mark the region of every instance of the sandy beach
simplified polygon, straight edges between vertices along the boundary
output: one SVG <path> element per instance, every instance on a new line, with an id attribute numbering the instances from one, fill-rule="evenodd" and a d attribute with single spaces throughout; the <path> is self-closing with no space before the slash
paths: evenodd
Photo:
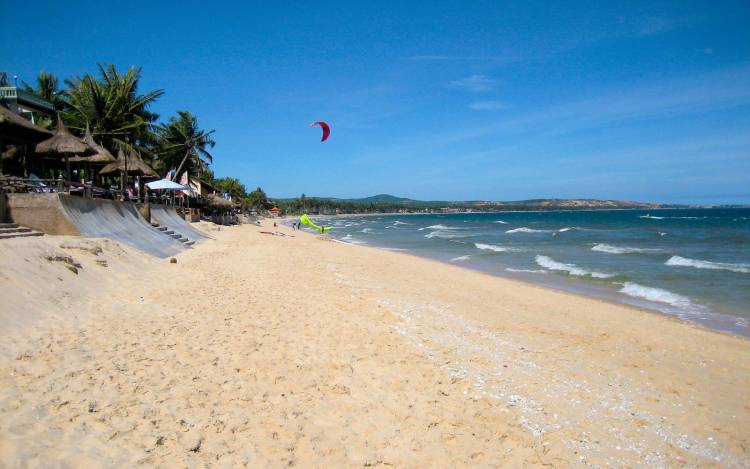
<path id="1" fill-rule="evenodd" d="M 5 327 L 0 339 L 0 467 L 107 467 L 131 465 L 178 467 L 364 467 L 571 467 L 750 467 L 750 343 L 745 339 L 710 331 L 665 316 L 493 276 L 400 253 L 334 242 L 264 221 L 265 226 L 220 227 L 201 222 L 200 226 L 215 238 L 177 256 L 177 264 L 150 257 L 112 241 L 58 236 L 0 241 L 0 320 Z M 260 234 L 272 229 L 294 237 Z"/>

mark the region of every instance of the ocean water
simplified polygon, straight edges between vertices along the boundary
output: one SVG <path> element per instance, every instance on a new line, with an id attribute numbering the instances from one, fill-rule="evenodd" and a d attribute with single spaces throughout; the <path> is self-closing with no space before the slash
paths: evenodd
<path id="1" fill-rule="evenodd" d="M 342 241 L 401 251 L 495 274 L 659 311 L 715 329 L 750 336 L 750 209 L 682 209 L 645 211 L 625 210 L 599 211 L 520 212 L 491 213 L 313 217 L 320 222 L 334 227 L 332 236 Z"/>

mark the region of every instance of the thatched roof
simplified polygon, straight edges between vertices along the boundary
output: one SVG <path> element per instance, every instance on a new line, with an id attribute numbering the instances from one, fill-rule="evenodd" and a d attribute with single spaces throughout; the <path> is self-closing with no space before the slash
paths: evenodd
<path id="1" fill-rule="evenodd" d="M 214 194 L 210 194 L 212 195 L 207 196 L 207 202 L 209 206 L 219 208 L 230 208 L 233 206 L 232 202 Z"/>
<path id="2" fill-rule="evenodd" d="M 34 152 L 39 155 L 63 157 L 71 157 L 77 155 L 82 156 L 92 154 L 96 151 L 81 140 L 70 133 L 66 128 L 63 123 L 59 113 L 57 114 L 57 128 L 54 133 L 53 136 L 37 144 Z"/>
<path id="3" fill-rule="evenodd" d="M 95 150 L 95 153 L 89 156 L 76 156 L 70 159 L 71 162 L 83 161 L 94 164 L 107 164 L 116 162 L 116 158 L 105 148 L 95 142 L 91 133 L 88 123 L 87 123 L 85 135 L 82 140 L 85 143 Z"/>
<path id="4" fill-rule="evenodd" d="M 52 132 L 36 125 L 2 105 L 0 105 L 0 139 L 8 143 L 25 144 L 37 143 L 53 136 Z"/>
<path id="5" fill-rule="evenodd" d="M 127 173 L 139 175 L 147 177 L 159 177 L 155 170 L 144 162 L 136 152 L 129 151 L 126 160 L 122 150 L 119 150 L 117 160 L 114 162 L 109 164 L 102 169 L 99 174 L 104 176 L 113 175 L 117 175 L 126 170 L 126 163 L 127 165 Z"/>

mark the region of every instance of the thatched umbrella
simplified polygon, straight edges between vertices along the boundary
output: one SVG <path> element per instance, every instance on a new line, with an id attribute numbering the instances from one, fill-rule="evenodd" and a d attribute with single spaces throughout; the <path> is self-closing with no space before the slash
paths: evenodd
<path id="1" fill-rule="evenodd" d="M 0 104 L 0 139 L 3 143 L 24 144 L 34 144 L 40 142 L 53 136 L 53 133 L 43 128 L 36 125 Z"/>
<path id="2" fill-rule="evenodd" d="M 120 149 L 118 152 L 118 156 L 116 161 L 107 165 L 101 170 L 99 174 L 105 176 L 110 176 L 120 174 L 121 178 L 121 188 L 124 197 L 125 187 L 125 177 L 129 174 L 137 175 L 145 177 L 159 177 L 155 170 L 145 163 L 137 153 L 130 151 L 126 154 Z"/>
<path id="3" fill-rule="evenodd" d="M 67 170 L 67 180 L 71 180 L 70 162 L 69 158 L 77 155 L 82 156 L 93 154 L 96 150 L 73 135 L 67 130 L 63 123 L 59 113 L 57 114 L 57 128 L 54 133 L 53 136 L 41 142 L 36 145 L 35 153 L 39 155 L 58 157 L 64 157 Z"/>
<path id="4" fill-rule="evenodd" d="M 85 134 L 82 140 L 85 143 L 95 150 L 95 153 L 89 156 L 75 156 L 70 158 L 70 162 L 84 162 L 88 163 L 88 173 L 93 173 L 91 169 L 92 165 L 105 165 L 116 162 L 116 158 L 105 148 L 95 142 L 89 128 L 89 124 L 87 122 Z"/>
<path id="5" fill-rule="evenodd" d="M 23 117 L 0 104 L 0 151 L 2 154 L 0 157 L 0 173 L 2 173 L 3 163 L 4 160 L 12 160 L 19 153 L 19 149 L 18 145 L 31 145 L 52 137 L 53 133 L 45 129 L 34 124 Z M 25 166 L 25 158 L 26 152 L 24 147 L 22 152 Z"/>
<path id="6" fill-rule="evenodd" d="M 95 142 L 92 135 L 88 124 L 87 123 L 85 134 L 82 141 L 94 149 L 94 153 L 88 156 L 77 156 L 70 158 L 70 162 L 85 162 L 95 164 L 108 164 L 116 162 L 116 158 L 105 148 Z"/>

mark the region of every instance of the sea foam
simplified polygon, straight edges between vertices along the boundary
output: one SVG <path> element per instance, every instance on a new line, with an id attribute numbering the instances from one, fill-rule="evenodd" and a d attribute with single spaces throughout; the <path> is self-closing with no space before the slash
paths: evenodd
<path id="1" fill-rule="evenodd" d="M 692 302 L 688 298 L 664 289 L 644 286 L 636 283 L 626 282 L 620 292 L 633 297 L 644 299 L 655 302 L 664 303 L 685 310 L 694 309 L 695 307 Z"/>
<path id="2" fill-rule="evenodd" d="M 536 229 L 525 227 L 518 228 L 505 231 L 505 233 L 511 234 L 516 233 L 550 233 L 565 232 L 573 230 L 585 230 L 582 228 L 577 227 L 565 227 L 560 229 L 554 230 L 540 229 Z"/>
<path id="3" fill-rule="evenodd" d="M 701 269 L 718 270 L 725 270 L 740 273 L 750 273 L 750 264 L 736 263 L 722 263 L 686 258 L 679 256 L 673 256 L 665 262 L 665 265 L 671 266 L 690 267 Z"/>
<path id="4" fill-rule="evenodd" d="M 589 276 L 595 278 L 606 278 L 613 277 L 615 274 L 610 274 L 586 270 L 582 268 L 578 267 L 574 264 L 567 264 L 556 261 L 547 256 L 537 255 L 535 258 L 536 263 L 542 267 L 550 270 L 563 271 L 575 276 Z"/>
<path id="5" fill-rule="evenodd" d="M 555 230 L 542 230 L 534 229 L 526 227 L 521 227 L 519 228 L 513 229 L 505 231 L 505 233 L 511 234 L 516 233 L 538 233 L 551 232 Z"/>
<path id="6" fill-rule="evenodd" d="M 661 249 L 649 248 L 620 247 L 607 244 L 600 243 L 592 247 L 591 250 L 601 252 L 613 254 L 654 254 L 664 252 Z"/>
<path id="7" fill-rule="evenodd" d="M 473 236 L 472 234 L 463 232 L 459 232 L 450 230 L 435 230 L 423 236 L 426 238 L 435 238 L 450 239 L 470 237 Z"/>
<path id="8" fill-rule="evenodd" d="M 472 257 L 469 255 L 465 255 L 463 256 L 459 256 L 451 259 L 451 262 L 460 262 L 469 260 Z"/>
<path id="9" fill-rule="evenodd" d="M 515 251 L 515 249 L 491 244 L 481 243 L 474 243 L 476 248 L 482 250 L 487 250 L 495 252 L 504 252 Z"/>

